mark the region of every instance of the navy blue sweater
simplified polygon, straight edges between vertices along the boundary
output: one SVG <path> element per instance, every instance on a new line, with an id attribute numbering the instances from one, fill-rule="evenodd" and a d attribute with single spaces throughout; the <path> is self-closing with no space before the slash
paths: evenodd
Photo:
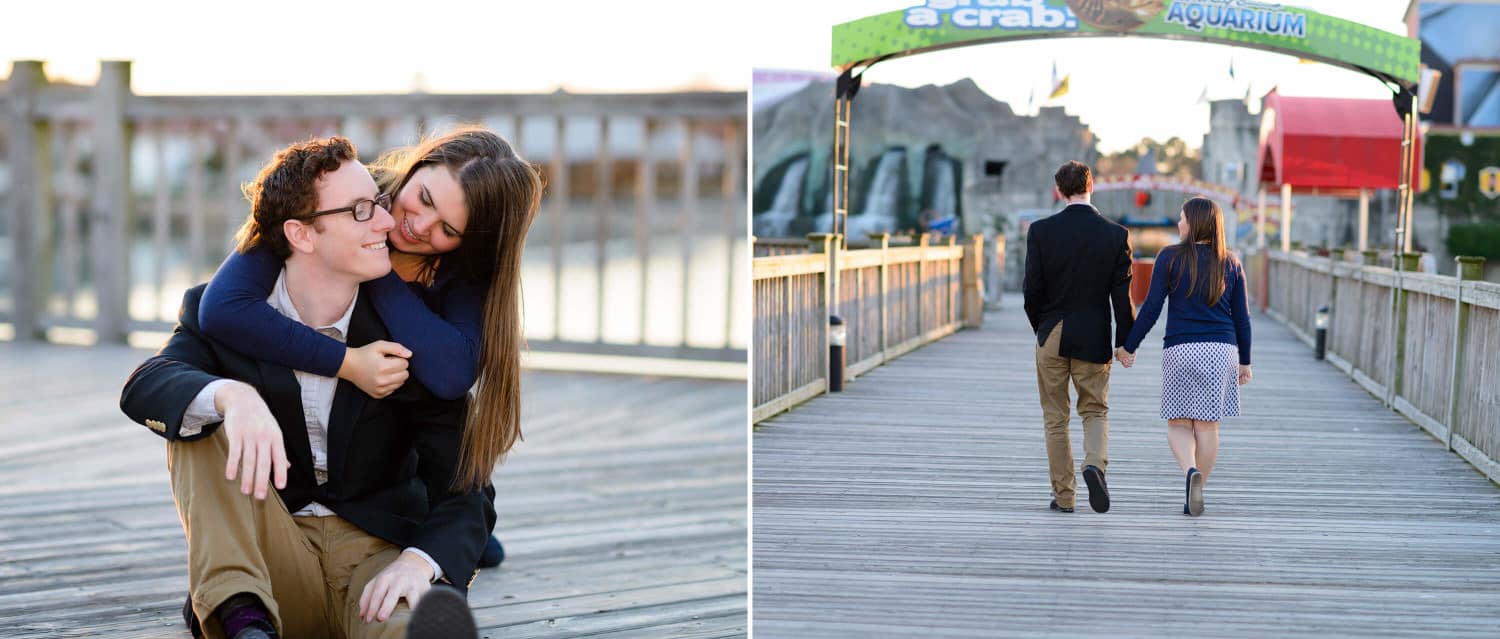
<path id="1" fill-rule="evenodd" d="M 432 287 L 403 281 L 394 271 L 362 285 L 394 339 L 413 353 L 408 366 L 412 375 L 433 393 L 446 400 L 464 396 L 477 377 L 482 330 L 483 290 L 440 269 Z M 199 311 L 199 324 L 206 335 L 236 350 L 279 365 L 328 377 L 335 377 L 344 359 L 345 345 L 279 313 L 266 302 L 284 265 L 263 246 L 244 254 L 232 252 L 206 286 Z"/>
<path id="2" fill-rule="evenodd" d="M 1134 353 L 1159 317 L 1164 301 L 1170 297 L 1164 347 L 1197 342 L 1222 343 L 1238 346 L 1240 365 L 1250 365 L 1251 331 L 1243 267 L 1232 255 L 1225 262 L 1225 291 L 1216 304 L 1210 306 L 1203 294 L 1189 296 L 1187 268 L 1180 268 L 1180 273 L 1169 273 L 1172 256 L 1181 248 L 1171 245 L 1161 250 L 1156 259 L 1147 297 L 1140 308 L 1134 326 L 1126 340 L 1124 347 L 1127 352 Z M 1208 250 L 1198 250 L 1199 278 L 1203 279 L 1211 257 Z"/>

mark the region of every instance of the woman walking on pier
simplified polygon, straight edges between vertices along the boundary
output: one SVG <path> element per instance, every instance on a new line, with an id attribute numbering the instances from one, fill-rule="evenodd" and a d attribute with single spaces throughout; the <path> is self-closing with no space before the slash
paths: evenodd
<path id="1" fill-rule="evenodd" d="M 1169 298 L 1162 364 L 1161 418 L 1168 421 L 1168 443 L 1185 476 L 1184 514 L 1199 516 L 1204 509 L 1203 488 L 1218 455 L 1218 426 L 1223 417 L 1239 415 L 1238 387 L 1251 381 L 1251 333 L 1243 266 L 1225 247 L 1223 215 L 1218 203 L 1196 196 L 1184 202 L 1178 225 L 1182 241 L 1159 252 L 1151 279 L 1149 292 L 1124 346 L 1116 350 L 1116 356 L 1126 368 L 1133 365 L 1137 349 L 1158 318 L 1164 302 Z"/>

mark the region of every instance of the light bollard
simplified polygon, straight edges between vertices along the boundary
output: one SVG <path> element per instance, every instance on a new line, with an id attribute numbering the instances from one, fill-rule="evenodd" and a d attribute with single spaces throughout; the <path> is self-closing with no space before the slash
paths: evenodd
<path id="1" fill-rule="evenodd" d="M 845 365 L 845 346 L 847 334 L 847 330 L 842 318 L 836 315 L 831 315 L 829 321 L 830 328 L 829 337 L 829 392 L 841 392 L 843 388 Z"/>
<path id="2" fill-rule="evenodd" d="M 1318 309 L 1315 315 L 1316 343 L 1315 347 L 1317 360 L 1324 361 L 1326 354 L 1326 349 L 1327 333 L 1329 318 L 1329 307 L 1325 305 Z"/>

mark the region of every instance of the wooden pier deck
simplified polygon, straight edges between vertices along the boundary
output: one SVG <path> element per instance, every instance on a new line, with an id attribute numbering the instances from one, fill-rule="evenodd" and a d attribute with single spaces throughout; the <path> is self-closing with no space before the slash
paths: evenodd
<path id="1" fill-rule="evenodd" d="M 1204 636 L 1229 637 L 1350 636 L 1500 637 L 1500 490 L 1464 461 L 1327 364 L 1320 362 L 1279 323 L 1255 316 L 1255 380 L 1242 391 L 1242 415 L 1221 427 L 1221 451 L 1201 519 L 1181 515 L 1183 480 L 1167 446 L 1158 407 L 1162 324 L 1155 328 L 1133 369 L 1113 368 L 1108 478 L 1114 505 L 1106 515 L 1090 511 L 1081 477 L 1078 512 L 1064 515 L 1048 511 L 1049 486 L 1029 327 L 1017 303 L 985 317 L 984 329 L 961 332 L 870 372 L 836 395 L 825 395 L 758 426 L 754 434 L 753 621 L 758 639 L 785 637 Z M 1076 457 L 1082 459 L 1082 429 L 1075 413 L 1071 432 Z"/>
<path id="2" fill-rule="evenodd" d="M 530 371 L 523 380 L 525 441 L 496 472 L 498 533 L 509 555 L 499 568 L 482 571 L 469 596 L 485 637 L 738 637 L 747 634 L 745 383 Z M 189 637 L 178 613 L 187 589 L 185 544 L 167 483 L 162 441 L 121 415 L 117 402 L 123 379 L 150 352 L 119 347 L 73 347 L 0 342 L 0 637 Z"/>

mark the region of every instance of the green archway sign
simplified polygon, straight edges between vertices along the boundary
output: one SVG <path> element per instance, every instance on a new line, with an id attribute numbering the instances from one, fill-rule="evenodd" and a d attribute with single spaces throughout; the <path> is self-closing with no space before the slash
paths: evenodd
<path id="1" fill-rule="evenodd" d="M 1248 0 L 926 0 L 925 4 L 871 16 L 832 27 L 832 66 L 845 70 L 890 58 L 971 45 L 1041 38 L 1103 36 L 1134 36 L 1210 42 L 1282 53 L 1360 71 L 1411 88 L 1419 81 L 1420 41 L 1304 9 Z"/>
<path id="2" fill-rule="evenodd" d="M 1413 190 L 1408 182 L 1415 157 L 1417 90 L 1420 79 L 1420 41 L 1308 10 L 1253 0 L 924 0 L 921 4 L 833 26 L 831 64 L 842 71 L 835 85 L 835 129 L 833 155 L 833 233 L 844 235 L 848 217 L 849 152 L 852 102 L 861 85 L 863 70 L 882 60 L 972 45 L 1043 38 L 1129 36 L 1208 42 L 1276 52 L 1322 62 L 1368 74 L 1386 83 L 1392 89 L 1394 106 L 1404 121 L 1400 197 L 1397 227 L 1397 246 L 1408 245 Z M 839 277 L 832 278 L 831 312 L 837 308 Z"/>

